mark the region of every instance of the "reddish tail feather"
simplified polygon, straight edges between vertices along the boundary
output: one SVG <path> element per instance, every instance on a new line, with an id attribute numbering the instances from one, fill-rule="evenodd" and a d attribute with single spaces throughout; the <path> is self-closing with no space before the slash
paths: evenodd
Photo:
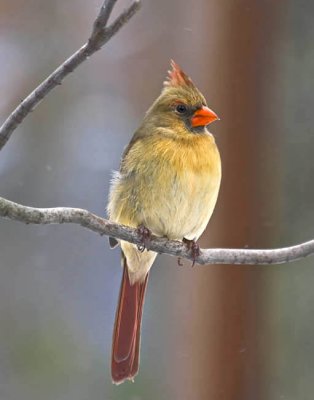
<path id="1" fill-rule="evenodd" d="M 121 383 L 127 379 L 132 380 L 137 373 L 139 368 L 140 336 L 142 314 L 145 294 L 148 278 L 148 274 L 143 282 L 137 282 L 131 285 L 128 274 L 126 261 L 124 258 L 124 266 L 122 279 L 113 335 L 112 354 L 111 370 L 113 382 L 117 384 Z"/>

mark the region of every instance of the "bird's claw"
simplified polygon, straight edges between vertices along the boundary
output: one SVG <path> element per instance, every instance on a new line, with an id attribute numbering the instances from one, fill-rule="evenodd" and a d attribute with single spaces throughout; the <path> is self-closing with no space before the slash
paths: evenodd
<path id="1" fill-rule="evenodd" d="M 179 257 L 178 256 L 177 261 L 178 266 L 183 266 L 183 264 L 181 260 L 181 257 Z"/>
<path id="2" fill-rule="evenodd" d="M 149 251 L 152 234 L 151 231 L 143 225 L 140 225 L 137 229 L 136 231 L 139 236 L 140 236 L 141 240 L 141 244 L 137 246 L 137 247 L 139 251 L 144 252 L 145 249 Z"/>
<path id="3" fill-rule="evenodd" d="M 200 254 L 200 248 L 199 244 L 195 241 L 193 240 L 189 240 L 185 238 L 183 238 L 183 242 L 187 245 L 188 250 L 192 252 L 191 253 L 193 261 L 192 263 L 192 267 L 194 267 L 197 258 Z"/>

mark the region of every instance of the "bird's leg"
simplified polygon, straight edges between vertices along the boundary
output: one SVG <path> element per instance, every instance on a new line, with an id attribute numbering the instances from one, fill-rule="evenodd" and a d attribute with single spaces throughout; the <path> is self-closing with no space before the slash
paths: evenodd
<path id="1" fill-rule="evenodd" d="M 189 240 L 185 238 L 183 238 L 183 244 L 184 242 L 187 246 L 188 250 L 190 250 L 191 251 L 193 260 L 192 267 L 194 266 L 197 258 L 200 254 L 200 248 L 199 244 L 195 241 L 193 240 Z"/>
<path id="2" fill-rule="evenodd" d="M 181 257 L 178 257 L 177 260 L 177 262 L 179 266 L 183 266 L 183 264 L 181 260 Z"/>
<path id="3" fill-rule="evenodd" d="M 141 244 L 137 246 L 139 251 L 143 252 L 145 249 L 149 251 L 152 234 L 151 231 L 143 225 L 142 224 L 140 224 L 136 231 L 139 236 L 140 236 L 141 240 Z"/>

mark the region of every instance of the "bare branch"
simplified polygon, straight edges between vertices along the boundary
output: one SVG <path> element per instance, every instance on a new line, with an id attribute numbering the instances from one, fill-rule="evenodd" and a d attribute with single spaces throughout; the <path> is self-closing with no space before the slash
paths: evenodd
<path id="1" fill-rule="evenodd" d="M 115 4 L 117 0 L 105 0 L 105 1 L 94 23 L 92 33 L 87 43 L 85 44 L 71 56 L 62 64 L 21 102 L 17 107 L 10 115 L 0 128 L 0 150 L 3 148 L 13 132 L 24 119 L 41 101 L 48 93 L 62 82 L 64 78 L 77 68 L 83 62 L 90 56 L 100 49 L 105 43 L 121 29 L 140 8 L 140 0 L 136 0 L 125 10 L 121 14 L 113 23 L 107 26 L 108 20 Z"/>
<path id="2" fill-rule="evenodd" d="M 37 208 L 27 207 L 2 198 L 0 198 L 0 216 L 6 218 L 30 224 L 54 224 L 71 223 L 80 225 L 101 235 L 106 235 L 136 244 L 141 244 L 141 239 L 136 230 L 132 228 L 114 223 L 102 218 L 83 209 L 61 207 L 57 208 Z M 199 264 L 238 264 L 245 265 L 280 264 L 295 261 L 310 255 L 314 255 L 314 239 L 294 246 L 276 249 L 249 250 L 247 249 L 201 249 L 200 254 L 196 261 Z M 154 251 L 192 260 L 192 257 L 185 244 L 179 241 L 169 241 L 165 238 L 155 237 L 152 238 L 150 249 Z"/>
<path id="3" fill-rule="evenodd" d="M 105 0 L 103 5 L 94 23 L 92 36 L 98 32 L 103 28 L 101 27 L 106 27 L 107 24 L 112 11 L 115 4 L 117 0 Z"/>

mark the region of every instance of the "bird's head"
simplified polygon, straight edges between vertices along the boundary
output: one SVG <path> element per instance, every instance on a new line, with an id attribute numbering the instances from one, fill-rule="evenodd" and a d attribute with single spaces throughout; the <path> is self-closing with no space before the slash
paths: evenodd
<path id="1" fill-rule="evenodd" d="M 204 133 L 207 125 L 214 121 L 219 119 L 217 115 L 208 107 L 205 98 L 196 87 L 191 80 L 174 61 L 171 61 L 171 69 L 169 72 L 162 91 L 160 95 L 148 111 L 145 119 L 146 123 L 154 125 L 157 128 L 162 128 L 175 131 L 176 133 L 185 135 L 189 133 L 195 134 L 200 133 Z"/>

